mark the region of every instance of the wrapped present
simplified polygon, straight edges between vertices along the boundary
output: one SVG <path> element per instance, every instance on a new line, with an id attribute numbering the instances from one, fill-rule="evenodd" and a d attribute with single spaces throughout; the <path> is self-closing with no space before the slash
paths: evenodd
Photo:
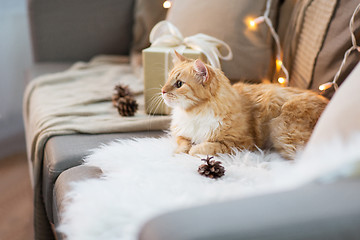
<path id="1" fill-rule="evenodd" d="M 175 50 L 184 56 L 191 59 L 200 59 L 217 68 L 221 68 L 220 61 L 219 59 L 228 60 L 232 59 L 232 53 L 230 48 L 225 42 L 210 36 L 201 33 L 188 37 L 184 38 L 176 27 L 169 22 L 165 21 L 162 21 L 155 25 L 150 34 L 151 47 L 143 50 L 142 53 L 143 60 L 145 109 L 147 114 L 169 114 L 170 110 L 163 102 L 161 98 L 161 89 L 167 80 L 169 73 L 173 66 L 173 54 Z M 225 50 L 225 54 L 222 52 L 219 50 Z"/>

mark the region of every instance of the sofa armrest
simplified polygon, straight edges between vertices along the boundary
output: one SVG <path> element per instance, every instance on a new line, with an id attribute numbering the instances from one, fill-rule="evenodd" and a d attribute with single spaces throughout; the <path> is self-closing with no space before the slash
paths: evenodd
<path id="1" fill-rule="evenodd" d="M 247 240 L 251 239 L 262 240 L 301 240 L 310 239 L 314 240 L 337 239 L 360 239 L 360 191 L 360 179 L 356 180 L 349 180 L 327 185 L 319 185 L 313 184 L 291 191 L 248 198 L 240 200 L 187 209 L 166 214 L 149 221 L 141 230 L 139 240 L 163 240 L 167 239 L 178 240 L 211 240 L 220 239 L 225 240 L 236 239 Z"/>
<path id="2" fill-rule="evenodd" d="M 28 11 L 33 50 L 34 60 L 38 62 L 43 61 L 71 62 L 81 60 L 86 61 L 95 55 L 100 54 L 108 54 L 127 55 L 131 46 L 134 0 L 62 0 L 28 0 Z"/>

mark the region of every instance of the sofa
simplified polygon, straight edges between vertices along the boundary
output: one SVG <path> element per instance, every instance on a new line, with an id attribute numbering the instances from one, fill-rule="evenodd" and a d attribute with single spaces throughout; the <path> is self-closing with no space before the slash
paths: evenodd
<path id="1" fill-rule="evenodd" d="M 360 209 L 359 178 L 346 178 L 330 184 L 312 183 L 297 189 L 278 193 L 203 206 L 165 214 L 148 221 L 140 231 L 139 239 L 145 240 L 174 239 L 338 239 L 360 239 Z M 28 0 L 28 8 L 33 49 L 34 63 L 27 75 L 29 80 L 50 74 L 64 71 L 79 61 L 88 61 L 94 56 L 101 54 L 127 56 L 129 66 L 138 62 L 141 49 L 150 46 L 147 37 L 152 26 L 157 22 L 165 18 L 166 11 L 161 6 L 154 10 L 143 12 L 141 5 L 150 8 L 162 4 L 162 1 L 145 1 L 125 0 L 83 1 L 85 0 L 63 1 Z M 71 182 L 102 176 L 100 169 L 81 165 L 83 158 L 89 154 L 89 150 L 117 139 L 127 139 L 135 137 L 160 137 L 166 133 L 160 128 L 151 130 L 102 132 L 91 133 L 81 132 L 48 135 L 43 144 L 42 161 L 38 163 L 38 180 L 34 182 L 34 205 L 35 239 L 67 239 L 55 229 L 60 223 L 65 203 L 65 196 L 71 187 Z M 314 57 L 316 67 L 304 71 L 300 62 L 308 61 L 306 52 L 297 51 L 289 42 L 295 42 L 297 46 L 310 44 L 306 41 L 302 41 L 306 31 L 289 29 L 287 25 L 292 18 L 307 25 L 306 17 L 294 16 L 294 9 L 307 12 L 297 6 L 300 1 L 286 0 L 273 3 L 278 14 L 272 16 L 284 50 L 284 61 L 288 66 L 290 74 L 290 85 L 315 90 L 321 84 L 332 80 L 342 60 L 344 52 L 351 46 L 347 32 L 340 23 L 326 25 L 326 35 L 320 42 Z M 309 144 L 325 140 L 332 135 L 348 136 L 352 132 L 360 131 L 359 123 L 347 124 L 347 119 L 359 118 L 359 111 L 356 104 L 360 99 L 356 91 L 360 87 L 359 83 L 353 80 L 345 81 L 359 60 L 359 55 L 352 54 L 345 65 L 338 83 L 342 85 L 322 117 Z M 333 1 L 333 10 L 329 15 L 330 19 L 343 14 L 344 8 L 357 5 L 350 1 Z M 268 70 L 273 66 L 269 64 L 264 66 L 263 77 L 271 75 L 270 79 L 277 79 L 276 73 Z M 269 38 L 270 45 L 266 46 L 266 57 L 271 57 L 275 46 Z M 34 169 L 33 157 L 28 149 L 30 172 Z M 307 7 L 318 4 L 324 4 L 324 1 L 307 1 Z M 232 71 L 232 79 L 243 80 Z M 333 113 L 337 108 L 342 110 L 341 116 Z M 335 93 L 331 89 L 326 93 L 329 98 Z M 27 147 L 31 150 L 31 141 L 27 140 Z M 354 94 L 351 99 L 343 97 L 349 94 Z M 306 80 L 306 74 L 310 70 L 311 76 Z M 347 23 L 349 18 L 344 18 L 341 23 Z M 29 119 L 25 119 L 25 126 L 29 125 Z M 171 16 L 176 23 L 178 17 Z M 25 134 L 29 135 L 29 126 Z M 215 215 L 218 221 L 212 221 Z M 252 80 L 251 76 L 243 77 Z M 143 26 L 137 30 L 135 26 Z M 134 31 L 140 31 L 137 36 Z M 347 9 L 347 16 L 351 15 Z M 355 71 L 359 78 L 359 71 Z"/>

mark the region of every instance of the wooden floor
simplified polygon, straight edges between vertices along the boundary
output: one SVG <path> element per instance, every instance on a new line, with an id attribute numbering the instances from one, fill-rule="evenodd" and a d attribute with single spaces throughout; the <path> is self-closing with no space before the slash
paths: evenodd
<path id="1" fill-rule="evenodd" d="M 4 159 L 0 159 L 0 240 L 30 240 L 34 239 L 33 235 L 33 207 L 32 192 L 26 159 L 26 153 L 20 153 L 11 156 Z"/>

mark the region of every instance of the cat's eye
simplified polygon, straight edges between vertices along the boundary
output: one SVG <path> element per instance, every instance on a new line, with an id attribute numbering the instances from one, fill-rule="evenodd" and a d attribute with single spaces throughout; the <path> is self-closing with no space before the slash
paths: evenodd
<path id="1" fill-rule="evenodd" d="M 175 84 L 176 87 L 178 88 L 182 87 L 183 83 L 181 80 L 177 80 Z"/>

